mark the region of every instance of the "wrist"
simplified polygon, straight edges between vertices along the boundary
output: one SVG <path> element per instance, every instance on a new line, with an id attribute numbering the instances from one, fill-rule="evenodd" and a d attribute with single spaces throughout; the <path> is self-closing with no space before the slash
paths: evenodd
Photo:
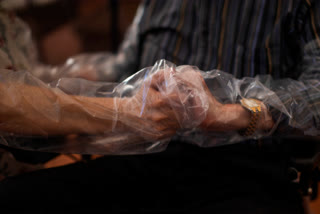
<path id="1" fill-rule="evenodd" d="M 234 131 L 244 129 L 249 126 L 250 120 L 250 113 L 239 104 L 220 104 L 222 105 L 218 107 L 220 108 L 213 109 L 209 109 L 207 117 L 201 125 L 201 128 L 208 131 L 216 131 L 220 132 L 229 131 Z"/>
<path id="2" fill-rule="evenodd" d="M 245 98 L 240 101 L 241 102 L 241 106 L 244 110 L 250 114 L 249 118 L 250 118 L 249 122 L 241 131 L 241 135 L 248 136 L 254 135 L 256 131 L 266 131 L 270 130 L 273 126 L 274 124 L 272 118 L 268 109 L 264 103 L 262 101 L 254 99 L 247 99 Z"/>

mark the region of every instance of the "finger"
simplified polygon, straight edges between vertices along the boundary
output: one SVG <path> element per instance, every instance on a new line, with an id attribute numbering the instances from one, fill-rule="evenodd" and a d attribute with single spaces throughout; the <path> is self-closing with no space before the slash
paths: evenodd
<path id="1" fill-rule="evenodd" d="M 163 136 L 163 135 L 167 133 L 171 133 L 173 134 L 177 131 L 179 127 L 178 123 L 172 124 L 174 123 L 170 124 L 166 123 L 162 123 L 157 125 L 155 130 L 154 133 L 158 134 Z"/>
<path id="2" fill-rule="evenodd" d="M 163 121 L 168 119 L 168 117 L 166 113 L 165 112 L 161 112 L 158 111 L 154 112 L 153 112 L 151 116 L 151 120 L 155 122 L 158 122 Z"/>
<path id="3" fill-rule="evenodd" d="M 144 82 L 141 86 L 137 94 L 141 97 L 142 100 L 148 102 L 153 103 L 153 101 L 158 99 L 161 95 L 160 92 L 153 87 L 151 87 L 151 83 L 149 82 Z"/>
<path id="4" fill-rule="evenodd" d="M 150 103 L 150 107 L 153 108 L 157 109 L 161 108 L 165 108 L 168 107 L 168 109 L 170 105 L 168 101 L 168 100 L 163 97 L 161 97 L 159 96 L 158 98 L 153 100 L 154 101 Z"/>
<path id="5" fill-rule="evenodd" d="M 181 128 L 181 126 L 179 122 L 175 120 L 174 121 L 173 120 L 167 121 L 166 121 L 162 123 L 166 124 L 167 129 L 165 130 L 177 130 Z"/>
<path id="6" fill-rule="evenodd" d="M 164 85 L 166 85 L 166 81 L 167 81 L 169 77 L 170 79 L 170 73 L 168 71 L 164 70 L 161 70 L 159 71 L 152 76 L 151 85 L 149 86 L 153 88 L 158 91 L 160 90 L 158 89 Z"/>
<path id="7" fill-rule="evenodd" d="M 181 86 L 179 87 L 191 88 L 195 88 L 199 89 L 204 88 L 206 89 L 207 86 L 200 72 L 196 71 L 187 71 L 189 72 L 181 73 L 177 74 L 175 77 L 177 81 L 177 83 Z"/>

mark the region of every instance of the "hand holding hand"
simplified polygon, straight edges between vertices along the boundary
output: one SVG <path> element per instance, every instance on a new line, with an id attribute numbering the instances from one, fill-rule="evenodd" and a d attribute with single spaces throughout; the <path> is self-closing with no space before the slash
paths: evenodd
<path id="1" fill-rule="evenodd" d="M 197 120 L 201 122 L 200 127 L 204 130 L 209 131 L 222 132 L 238 130 L 244 129 L 248 127 L 251 119 L 251 115 L 249 111 L 245 109 L 239 104 L 222 104 L 213 96 L 206 84 L 200 72 L 195 68 L 191 66 L 180 66 L 175 79 L 179 87 L 183 87 L 184 94 L 187 98 L 186 106 L 191 110 L 188 112 L 188 116 L 193 118 L 193 120 Z M 266 106 L 260 101 L 261 110 L 262 110 L 257 126 L 257 130 L 268 130 L 272 128 L 274 124 L 271 116 Z"/>
<path id="2" fill-rule="evenodd" d="M 124 124 L 132 129 L 132 131 L 136 132 L 140 135 L 149 140 L 157 140 L 173 136 L 177 130 L 180 126 L 175 113 L 171 107 L 167 97 L 162 94 L 158 86 L 164 84 L 165 78 L 165 71 L 159 71 L 143 82 L 140 88 L 136 94 L 132 97 L 119 99 L 119 115 L 121 115 L 119 119 Z"/>

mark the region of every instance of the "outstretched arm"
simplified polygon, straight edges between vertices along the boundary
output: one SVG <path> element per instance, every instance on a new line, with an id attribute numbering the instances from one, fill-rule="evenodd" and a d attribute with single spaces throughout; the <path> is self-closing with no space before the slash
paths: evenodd
<path id="1" fill-rule="evenodd" d="M 112 125 L 112 120 L 115 110 L 112 98 L 96 98 L 68 95 L 58 90 L 28 85 L 15 82 L 0 84 L 0 106 L 1 130 L 18 134 L 37 135 L 53 135 L 76 134 L 96 134 L 111 131 Z"/>
<path id="2" fill-rule="evenodd" d="M 96 134 L 109 133 L 113 130 L 119 131 L 134 132 L 143 137 L 154 139 L 159 139 L 173 135 L 178 127 L 178 123 L 174 113 L 167 102 L 160 102 L 163 98 L 161 94 L 157 89 L 155 83 L 160 79 L 161 73 L 156 75 L 151 76 L 143 81 L 135 95 L 125 98 L 106 98 L 90 97 L 69 95 L 56 88 L 51 88 L 31 75 L 25 72 L 14 72 L 2 70 L 1 75 L 6 78 L 0 83 L 0 130 L 16 134 L 31 135 L 54 135 L 77 134 Z M 34 85 L 26 84 L 26 82 L 32 83 Z M 24 79 L 20 83 L 19 79 Z"/>

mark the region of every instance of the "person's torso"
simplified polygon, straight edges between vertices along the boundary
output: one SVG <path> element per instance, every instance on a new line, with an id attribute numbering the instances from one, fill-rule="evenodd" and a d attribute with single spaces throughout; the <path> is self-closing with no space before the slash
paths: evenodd
<path id="1" fill-rule="evenodd" d="M 165 59 L 173 62 L 178 65 L 187 64 L 198 66 L 201 70 L 219 69 L 233 74 L 237 77 L 252 76 L 259 74 L 269 74 L 276 78 L 285 77 L 292 77 L 296 79 L 297 75 L 292 68 L 296 69 L 301 59 L 301 48 L 303 43 L 302 32 L 296 32 L 297 22 L 301 21 L 304 28 L 310 27 L 308 5 L 305 1 L 293 0 L 289 1 L 265 0 L 258 1 L 252 0 L 214 0 L 190 1 L 176 0 L 174 1 L 149 1 L 145 2 L 146 7 L 139 26 L 141 43 L 140 48 L 140 68 L 148 67 L 160 59 Z M 312 39 L 315 35 L 307 35 Z"/>

